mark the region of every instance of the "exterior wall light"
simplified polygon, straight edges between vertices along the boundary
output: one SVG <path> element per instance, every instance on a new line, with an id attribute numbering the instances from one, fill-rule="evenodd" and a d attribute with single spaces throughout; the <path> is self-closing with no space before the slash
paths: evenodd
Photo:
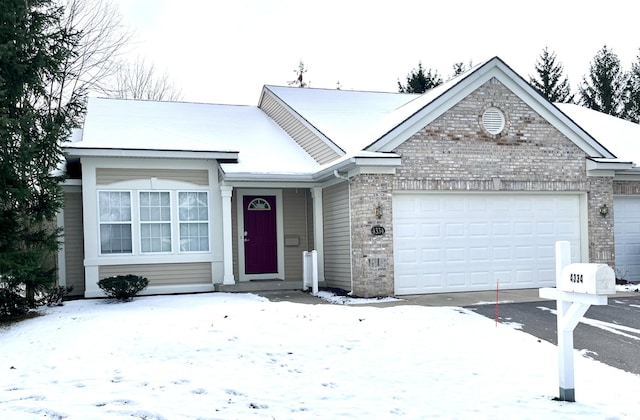
<path id="1" fill-rule="evenodd" d="M 609 210 L 606 204 L 604 204 L 599 208 L 599 212 L 601 216 L 606 217 L 608 214 Z"/>
<path id="2" fill-rule="evenodd" d="M 375 216 L 377 219 L 381 219 L 383 215 L 383 210 L 381 205 L 378 205 L 375 209 Z"/>

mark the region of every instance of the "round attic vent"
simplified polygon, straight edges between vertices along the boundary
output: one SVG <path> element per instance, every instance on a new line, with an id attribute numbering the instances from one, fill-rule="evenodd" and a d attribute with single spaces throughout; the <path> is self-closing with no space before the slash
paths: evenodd
<path id="1" fill-rule="evenodd" d="M 492 134 L 496 135 L 502 132 L 505 126 L 505 117 L 502 111 L 495 107 L 490 107 L 483 113 L 482 118 L 482 123 L 485 130 Z"/>

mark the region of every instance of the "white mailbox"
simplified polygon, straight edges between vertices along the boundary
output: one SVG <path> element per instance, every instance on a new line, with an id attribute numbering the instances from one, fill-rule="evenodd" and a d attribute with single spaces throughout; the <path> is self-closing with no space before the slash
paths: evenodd
<path id="1" fill-rule="evenodd" d="M 568 265 L 562 269 L 561 279 L 560 284 L 557 285 L 559 289 L 568 292 L 572 292 L 592 294 L 598 295 L 615 294 L 615 275 L 614 270 L 605 264 L 587 263 L 575 263 Z"/>

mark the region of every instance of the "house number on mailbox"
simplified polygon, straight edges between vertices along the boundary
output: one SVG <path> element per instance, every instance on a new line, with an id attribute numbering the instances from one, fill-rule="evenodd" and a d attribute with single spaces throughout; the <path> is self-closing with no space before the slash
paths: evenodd
<path id="1" fill-rule="evenodd" d="M 385 233 L 385 228 L 382 226 L 376 225 L 371 228 L 371 232 L 372 234 L 377 236 L 384 235 Z"/>
<path id="2" fill-rule="evenodd" d="M 570 282 L 575 283 L 583 283 L 583 274 L 572 274 L 574 273 L 570 274 Z"/>

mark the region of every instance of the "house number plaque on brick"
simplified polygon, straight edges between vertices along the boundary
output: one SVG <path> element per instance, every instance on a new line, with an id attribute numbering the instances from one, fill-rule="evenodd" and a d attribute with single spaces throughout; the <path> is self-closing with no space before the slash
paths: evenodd
<path id="1" fill-rule="evenodd" d="M 385 234 L 385 232 L 386 232 L 384 227 L 379 225 L 378 225 L 371 227 L 371 233 L 376 236 L 380 236 Z"/>

